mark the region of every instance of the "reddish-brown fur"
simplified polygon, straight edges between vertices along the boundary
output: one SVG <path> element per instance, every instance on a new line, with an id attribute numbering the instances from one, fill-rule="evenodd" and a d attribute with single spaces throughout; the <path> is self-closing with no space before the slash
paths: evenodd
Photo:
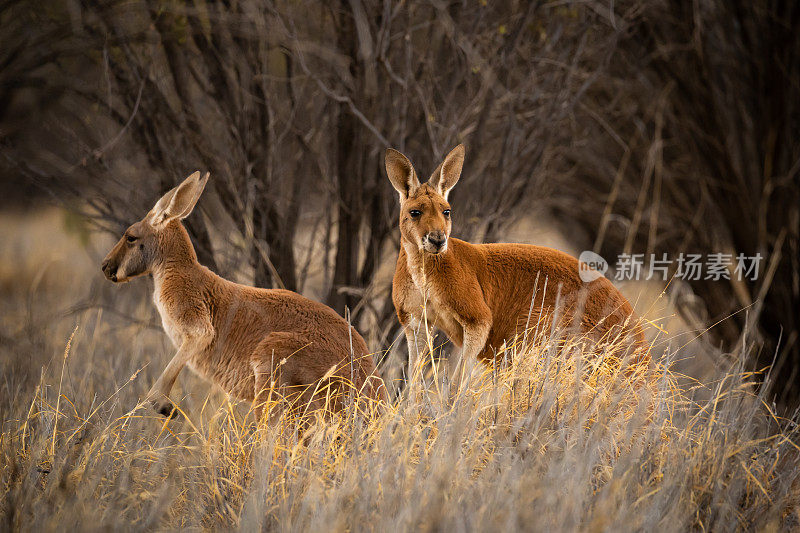
<path id="1" fill-rule="evenodd" d="M 195 173 L 175 189 L 166 194 L 145 218 L 130 227 L 104 260 L 103 271 L 113 282 L 122 282 L 139 275 L 152 274 L 155 286 L 154 301 L 160 313 L 164 327 L 178 351 L 150 391 L 148 398 L 159 412 L 167 415 L 173 410 L 167 397 L 181 369 L 186 365 L 236 398 L 255 401 L 259 417 L 264 403 L 279 400 L 313 410 L 321 408 L 332 398 L 329 408 L 339 410 L 352 389 L 343 382 L 354 383 L 355 394 L 386 401 L 387 397 L 382 381 L 377 377 L 373 360 L 362 337 L 331 308 L 290 291 L 254 288 L 227 281 L 199 263 L 188 235 L 180 220 L 191 212 L 207 180 Z M 281 413 L 278 407 L 270 416 Z"/>
<path id="2" fill-rule="evenodd" d="M 596 340 L 630 336 L 628 344 L 639 351 L 645 346 L 642 329 L 634 319 L 632 306 L 607 278 L 601 277 L 586 284 L 579 278 L 579 263 L 576 258 L 554 249 L 524 244 L 472 244 L 449 237 L 452 225 L 447 194 L 459 179 L 464 155 L 463 145 L 450 153 L 426 184 L 420 184 L 412 165 L 404 155 L 390 149 L 386 158 L 387 174 L 400 195 L 400 217 L 401 245 L 393 281 L 393 300 L 400 322 L 404 326 L 409 346 L 409 362 L 413 365 L 421 352 L 419 330 L 426 325 L 441 329 L 455 345 L 462 347 L 462 357 L 492 360 L 504 343 L 524 334 L 526 327 L 541 332 L 556 326 L 570 326 Z"/>

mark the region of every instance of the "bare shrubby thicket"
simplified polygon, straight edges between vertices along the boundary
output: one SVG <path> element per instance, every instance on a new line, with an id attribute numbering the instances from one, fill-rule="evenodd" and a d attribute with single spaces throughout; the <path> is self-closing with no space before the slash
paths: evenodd
<path id="1" fill-rule="evenodd" d="M 704 304 L 690 307 L 710 325 L 736 312 L 711 332 L 734 348 L 746 325 L 757 338 L 759 367 L 778 359 L 777 391 L 790 400 L 797 396 L 795 371 L 800 365 L 798 260 L 800 40 L 796 36 L 800 10 L 793 2 L 479 2 L 205 2 L 147 1 L 103 2 L 52 0 L 33 8 L 26 2 L 4 1 L 1 17 L 7 44 L 2 51 L 4 164 L 9 176 L 26 176 L 115 232 L 146 210 L 153 196 L 196 168 L 211 170 L 217 201 L 206 201 L 210 225 L 197 218 L 188 222 L 202 261 L 226 276 L 241 271 L 256 284 L 313 291 L 340 312 L 347 306 L 376 343 L 386 344 L 395 326 L 385 278 L 377 275 L 380 265 L 394 260 L 396 201 L 380 167 L 383 150 L 390 145 L 412 154 L 424 176 L 456 142 L 469 145 L 465 178 L 453 195 L 460 237 L 502 241 L 504 228 L 514 219 L 550 213 L 582 245 L 612 258 L 621 252 L 761 253 L 765 258 L 759 280 L 734 283 L 698 280 L 690 285 Z M 213 250 L 211 231 L 227 232 L 224 250 Z M 684 293 L 677 280 L 670 289 Z"/>
<path id="2" fill-rule="evenodd" d="M 588 146 L 570 150 L 559 195 L 566 200 L 554 202 L 558 221 L 577 217 L 594 240 L 594 249 L 608 256 L 633 252 L 675 255 L 681 252 L 762 255 L 763 259 L 758 280 L 722 282 L 704 279 L 691 281 L 694 313 L 713 327 L 712 336 L 736 350 L 743 331 L 756 334 L 760 348 L 756 357 L 760 368 L 774 363 L 775 393 L 794 406 L 800 393 L 797 371 L 800 366 L 800 174 L 800 21 L 800 6 L 795 2 L 655 2 L 643 4 L 641 14 L 621 35 L 606 75 L 588 89 L 586 98 L 596 120 L 580 122 L 587 130 Z M 562 190 L 580 188 L 585 196 L 580 206 Z"/>

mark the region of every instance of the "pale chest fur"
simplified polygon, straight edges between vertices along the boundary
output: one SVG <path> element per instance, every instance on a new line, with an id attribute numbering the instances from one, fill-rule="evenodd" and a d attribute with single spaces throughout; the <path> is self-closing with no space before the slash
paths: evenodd
<path id="1" fill-rule="evenodd" d="M 410 277 L 404 301 L 404 306 L 416 320 L 430 324 L 440 329 L 449 337 L 455 341 L 461 338 L 462 328 L 455 313 L 446 303 L 444 296 L 446 288 L 442 285 L 447 281 L 428 278 L 424 273 L 410 258 L 407 263 Z"/>
<path id="2" fill-rule="evenodd" d="M 180 347 L 183 340 L 183 335 L 179 327 L 176 319 L 172 315 L 163 293 L 162 283 L 156 279 L 153 297 L 154 303 L 158 311 L 162 321 L 162 326 L 176 348 Z"/>

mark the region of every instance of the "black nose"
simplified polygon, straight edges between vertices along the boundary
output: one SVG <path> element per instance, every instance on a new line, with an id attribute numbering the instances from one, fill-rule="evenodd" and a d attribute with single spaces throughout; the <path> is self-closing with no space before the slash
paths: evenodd
<path id="1" fill-rule="evenodd" d="M 437 248 L 441 248 L 444 244 L 446 240 L 442 237 L 436 236 L 429 236 L 428 239 L 429 243 L 436 247 Z"/>
<path id="2" fill-rule="evenodd" d="M 109 260 L 104 260 L 101 266 L 101 269 L 106 278 L 114 282 L 117 282 L 116 267 L 109 267 Z"/>

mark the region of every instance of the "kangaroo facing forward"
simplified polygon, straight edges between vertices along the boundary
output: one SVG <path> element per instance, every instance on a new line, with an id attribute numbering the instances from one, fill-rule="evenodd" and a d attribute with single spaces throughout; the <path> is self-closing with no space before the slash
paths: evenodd
<path id="1" fill-rule="evenodd" d="M 525 244 L 473 244 L 451 237 L 452 217 L 448 194 L 460 178 L 465 154 L 464 145 L 459 145 L 448 154 L 426 183 L 421 184 L 409 159 L 401 153 L 390 148 L 384 157 L 388 177 L 400 198 L 400 222 L 401 244 L 393 281 L 392 297 L 399 320 L 404 328 L 408 344 L 410 377 L 424 346 L 425 334 L 418 335 L 419 329 L 436 327 L 444 332 L 453 343 L 462 348 L 461 354 L 449 362 L 450 375 L 454 376 L 460 362 L 467 364 L 476 357 L 486 362 L 493 360 L 506 342 L 511 342 L 529 326 L 545 332 L 552 325 L 577 325 L 581 332 L 596 340 L 626 337 L 632 350 L 644 351 L 644 337 L 640 325 L 635 322 L 631 305 L 609 280 L 601 276 L 589 283 L 584 283 L 579 276 L 580 263 L 576 258 L 554 249 Z"/>
<path id="2" fill-rule="evenodd" d="M 102 262 L 102 271 L 109 280 L 118 283 L 151 273 L 155 284 L 154 301 L 162 319 L 163 327 L 178 350 L 146 397 L 160 415 L 175 415 L 168 396 L 182 368 L 186 366 L 218 385 L 235 398 L 255 401 L 256 414 L 260 420 L 267 404 L 275 404 L 269 418 L 274 421 L 287 405 L 302 406 L 307 412 L 326 407 L 334 411 L 340 410 L 349 394 L 387 401 L 385 386 L 375 372 L 375 367 L 362 336 L 331 308 L 290 291 L 253 288 L 225 280 L 199 264 L 188 234 L 180 221 L 191 213 L 205 186 L 209 175 L 195 172 L 175 188 L 165 194 L 142 220 L 129 227 Z"/>

